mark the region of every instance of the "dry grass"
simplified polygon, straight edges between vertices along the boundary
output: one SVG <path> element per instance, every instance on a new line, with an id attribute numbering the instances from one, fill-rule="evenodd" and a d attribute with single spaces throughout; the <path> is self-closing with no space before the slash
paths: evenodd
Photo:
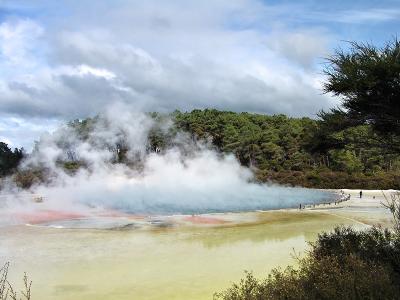
<path id="1" fill-rule="evenodd" d="M 22 290 L 18 294 L 15 290 L 12 284 L 9 282 L 8 277 L 10 263 L 8 261 L 0 270 L 0 300 L 31 300 L 31 291 L 32 281 L 30 281 L 25 273 L 23 277 L 23 281 L 24 285 Z"/>
<path id="2" fill-rule="evenodd" d="M 383 193 L 384 199 L 385 197 L 385 202 L 381 204 L 390 210 L 391 214 L 392 213 L 394 225 L 394 229 L 399 235 L 400 233 L 400 192 L 398 192 L 390 194 L 390 198 L 389 198 Z"/>

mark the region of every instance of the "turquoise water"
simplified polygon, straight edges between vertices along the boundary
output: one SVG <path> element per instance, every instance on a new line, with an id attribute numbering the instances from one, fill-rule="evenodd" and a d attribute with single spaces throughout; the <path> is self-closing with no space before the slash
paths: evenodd
<path id="1" fill-rule="evenodd" d="M 287 208 L 298 208 L 300 204 L 305 205 L 322 203 L 334 201 L 336 195 L 332 192 L 301 188 L 293 188 L 277 186 L 269 186 L 258 184 L 249 184 L 245 189 L 249 189 L 249 193 L 237 192 L 228 193 L 225 191 L 216 197 L 211 196 L 207 193 L 204 194 L 198 193 L 191 195 L 187 195 L 175 193 L 160 195 L 148 193 L 136 193 L 119 195 L 115 195 L 115 191 L 108 196 L 114 200 L 104 204 L 106 207 L 119 210 L 123 212 L 134 214 L 159 215 L 184 214 L 200 214 L 230 212 L 244 212 L 260 210 L 271 210 Z M 91 206 L 98 206 L 98 199 L 94 198 L 87 198 L 80 201 Z M 108 198 L 105 194 L 102 198 Z"/>

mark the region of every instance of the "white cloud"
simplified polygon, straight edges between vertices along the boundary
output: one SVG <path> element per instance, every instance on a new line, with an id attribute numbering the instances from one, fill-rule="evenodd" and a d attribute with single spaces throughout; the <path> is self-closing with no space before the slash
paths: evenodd
<path id="1" fill-rule="evenodd" d="M 115 78 L 116 77 L 115 74 L 105 69 L 94 68 L 87 65 L 81 65 L 77 67 L 78 73 L 79 75 L 83 76 L 87 75 L 91 75 L 97 77 L 103 78 L 107 80 L 110 80 Z"/>
<path id="2" fill-rule="evenodd" d="M 396 9 L 370 8 L 372 9 L 360 10 L 353 10 L 341 12 L 340 14 L 337 14 L 335 18 L 331 18 L 337 22 L 352 23 L 357 23 L 380 22 L 384 22 L 399 19 L 400 15 L 400 9 Z"/>
<path id="3" fill-rule="evenodd" d="M 47 132 L 51 132 L 55 130 L 60 125 L 60 121 L 58 120 L 37 118 L 29 119 L 13 117 L 6 117 L 0 119 L 0 140 L 7 143 L 11 147 L 18 147 L 16 148 L 24 147 L 24 149 L 28 151 L 32 150 L 34 140 L 38 140 L 43 133 Z"/>
<path id="4" fill-rule="evenodd" d="M 43 28 L 34 21 L 27 19 L 20 19 L 22 20 L 7 21 L 0 24 L 0 53 L 4 64 L 5 63 L 14 66 L 30 66 L 36 63 L 33 52 L 35 51 L 35 42 L 43 33 Z"/>
<path id="5" fill-rule="evenodd" d="M 315 58 L 323 55 L 328 39 L 320 31 L 306 30 L 292 32 L 282 27 L 265 32 L 256 27 L 240 28 L 235 24 L 243 22 L 250 25 L 252 20 L 259 20 L 267 7 L 256 0 L 224 1 L 209 3 L 179 1 L 163 2 L 141 2 L 123 1 L 110 5 L 105 2 L 99 2 L 95 13 L 88 10 L 91 2 L 68 3 L 70 14 L 66 19 L 40 25 L 32 20 L 12 20 L 1 24 L 3 40 L 2 53 L 8 57 L 6 61 L 21 66 L 16 70 L 8 66 L 5 71 L 13 76 L 0 76 L 0 113 L 4 116 L 15 116 L 26 118 L 57 118 L 66 120 L 96 114 L 112 103 L 121 102 L 146 110 L 170 111 L 176 109 L 187 110 L 210 107 L 238 111 L 247 111 L 267 113 L 286 113 L 293 116 L 314 115 L 319 109 L 331 106 L 331 99 L 315 87 L 319 76 L 315 70 Z M 14 48 L 20 48 L 14 56 Z"/>
<path id="6" fill-rule="evenodd" d="M 293 32 L 278 32 L 273 34 L 270 38 L 271 42 L 267 44 L 269 47 L 290 61 L 301 65 L 306 68 L 313 68 L 317 60 L 321 59 L 322 56 L 327 56 L 328 42 L 330 37 L 328 33 L 315 30 L 300 30 Z"/>

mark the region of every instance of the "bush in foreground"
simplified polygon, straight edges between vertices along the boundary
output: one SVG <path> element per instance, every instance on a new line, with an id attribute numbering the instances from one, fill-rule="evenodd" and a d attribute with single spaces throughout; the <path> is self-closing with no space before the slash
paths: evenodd
<path id="1" fill-rule="evenodd" d="M 258 280 L 251 273 L 247 273 L 245 278 L 222 293 L 215 294 L 214 299 L 235 300 L 300 299 L 399 299 L 398 285 L 394 285 L 392 279 L 390 269 L 382 264 L 372 263 L 368 263 L 353 254 L 340 259 L 334 256 L 330 256 L 317 260 L 309 257 L 300 261 L 300 267 L 297 269 L 289 267 L 284 270 L 274 270 L 265 280 Z"/>

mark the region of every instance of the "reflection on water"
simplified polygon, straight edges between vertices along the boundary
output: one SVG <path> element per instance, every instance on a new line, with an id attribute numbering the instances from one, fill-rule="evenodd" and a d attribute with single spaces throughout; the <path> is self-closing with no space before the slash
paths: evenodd
<path id="1" fill-rule="evenodd" d="M 25 270 L 33 280 L 33 300 L 63 299 L 211 299 L 213 292 L 220 290 L 242 277 L 244 270 L 253 270 L 256 275 L 264 276 L 272 268 L 293 263 L 293 247 L 298 253 L 306 248 L 306 242 L 314 239 L 320 230 L 330 230 L 337 224 L 351 224 L 350 220 L 324 214 L 301 212 L 269 212 L 258 214 L 258 222 L 220 227 L 193 227 L 161 228 L 149 230 L 128 230 L 124 231 L 73 229 L 62 229 L 20 226 L 0 229 L 0 259 L 11 261 L 11 278 L 13 282 L 20 281 Z"/>

